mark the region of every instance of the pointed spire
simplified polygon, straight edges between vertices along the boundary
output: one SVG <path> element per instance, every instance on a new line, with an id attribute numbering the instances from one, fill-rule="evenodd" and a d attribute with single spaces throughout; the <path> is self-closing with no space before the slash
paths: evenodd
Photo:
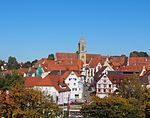
<path id="1" fill-rule="evenodd" d="M 80 42 L 85 42 L 83 34 L 83 32 L 80 37 Z"/>

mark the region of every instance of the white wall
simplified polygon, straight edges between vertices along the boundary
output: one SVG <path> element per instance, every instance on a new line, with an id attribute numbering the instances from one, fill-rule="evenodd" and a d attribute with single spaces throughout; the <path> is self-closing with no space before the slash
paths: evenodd
<path id="1" fill-rule="evenodd" d="M 52 99 L 53 97 L 54 102 L 57 102 L 57 98 L 59 95 L 58 91 L 52 86 L 35 86 L 34 88 L 43 92 L 44 92 L 44 94 L 52 96 Z"/>
<path id="2" fill-rule="evenodd" d="M 65 104 L 68 103 L 68 97 L 70 94 L 70 92 L 66 91 L 68 92 L 60 92 L 60 93 L 54 88 L 56 87 L 48 86 L 36 86 L 33 88 L 39 90 L 43 92 L 47 95 L 53 96 L 52 97 L 55 103 L 61 104 Z"/>
<path id="3" fill-rule="evenodd" d="M 70 92 L 60 92 L 59 95 L 58 100 L 58 104 L 67 104 L 68 102 L 68 97 L 70 96 Z"/>
<path id="4" fill-rule="evenodd" d="M 96 87 L 96 96 L 97 96 L 101 98 L 107 97 L 109 93 L 113 93 L 113 91 L 114 87 L 112 83 L 106 75 L 103 75 L 99 81 L 97 82 Z"/>
<path id="5" fill-rule="evenodd" d="M 73 100 L 82 99 L 83 87 L 83 83 L 80 79 L 80 77 L 77 77 L 75 73 L 72 71 L 68 77 L 66 78 L 65 82 L 71 90 L 70 95 L 70 99 Z"/>

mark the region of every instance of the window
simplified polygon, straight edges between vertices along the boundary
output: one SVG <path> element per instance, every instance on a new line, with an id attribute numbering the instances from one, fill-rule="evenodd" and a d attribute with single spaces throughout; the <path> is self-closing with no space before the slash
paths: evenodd
<path id="1" fill-rule="evenodd" d="M 69 78 L 69 82 L 71 79 L 72 78 Z"/>
<path id="2" fill-rule="evenodd" d="M 111 93 L 111 89 L 109 89 L 109 93 Z"/>
<path id="3" fill-rule="evenodd" d="M 106 84 L 103 85 L 105 89 L 107 86 Z"/>
<path id="4" fill-rule="evenodd" d="M 104 83 L 106 83 L 106 80 L 103 80 Z"/>
<path id="5" fill-rule="evenodd" d="M 111 84 L 109 84 L 110 89 L 111 88 Z"/>
<path id="6" fill-rule="evenodd" d="M 76 83 L 74 83 L 74 86 L 76 86 Z"/>
<path id="7" fill-rule="evenodd" d="M 77 88 L 72 88 L 72 91 L 77 91 Z"/>
<path id="8" fill-rule="evenodd" d="M 75 94 L 75 98 L 79 98 L 79 94 Z"/>
<path id="9" fill-rule="evenodd" d="M 106 89 L 103 90 L 105 94 L 106 90 Z"/>
<path id="10" fill-rule="evenodd" d="M 101 87 L 101 84 L 98 84 L 98 87 Z"/>
<path id="11" fill-rule="evenodd" d="M 106 78 L 106 75 L 102 76 L 105 78 Z"/>
<path id="12" fill-rule="evenodd" d="M 78 79 L 74 78 L 75 81 Z"/>
<path id="13" fill-rule="evenodd" d="M 98 92 L 101 92 L 101 89 L 98 89 Z"/>

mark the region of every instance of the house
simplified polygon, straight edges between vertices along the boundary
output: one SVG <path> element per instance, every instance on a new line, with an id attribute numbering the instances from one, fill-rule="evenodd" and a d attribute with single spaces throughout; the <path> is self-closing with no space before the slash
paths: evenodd
<path id="1" fill-rule="evenodd" d="M 101 98 L 108 97 L 109 94 L 113 93 L 116 89 L 116 88 L 110 80 L 106 74 L 105 74 L 101 75 L 101 76 L 97 82 L 96 85 L 96 96 L 100 97 Z"/>
<path id="2" fill-rule="evenodd" d="M 62 76 L 66 84 L 67 84 L 71 91 L 70 92 L 70 100 L 73 101 L 78 101 L 82 100 L 83 90 L 83 81 L 80 77 L 80 76 L 77 72 L 71 71 L 66 71 Z"/>
<path id="3" fill-rule="evenodd" d="M 99 56 L 99 58 L 91 58 L 91 59 L 87 65 L 86 68 L 83 68 L 82 75 L 84 75 L 86 78 L 85 82 L 86 81 L 88 83 L 92 83 L 94 79 L 95 73 L 96 73 L 102 68 L 104 61 L 105 63 L 106 57 L 107 56 Z"/>
<path id="4" fill-rule="evenodd" d="M 108 66 L 103 66 L 96 74 L 95 72 L 94 79 L 94 80 L 101 76 L 101 75 L 106 74 L 106 76 L 109 72 L 110 71 L 114 71 L 114 69 L 112 67 Z"/>
<path id="5" fill-rule="evenodd" d="M 67 104 L 68 102 L 68 97 L 70 94 L 70 90 L 68 86 L 66 85 L 61 77 L 62 76 L 54 75 L 47 75 L 47 76 L 43 78 L 41 77 L 26 77 L 25 80 L 25 87 L 28 88 L 33 88 L 33 89 L 42 91 L 45 95 L 51 96 L 54 102 L 58 104 Z"/>
<path id="6" fill-rule="evenodd" d="M 100 97 L 101 98 L 108 97 L 109 95 L 114 93 L 119 87 L 122 81 L 125 77 L 129 76 L 130 75 L 116 74 L 107 74 L 109 75 L 105 74 L 102 74 L 98 79 L 97 77 L 97 81 L 95 86 L 96 90 L 95 88 L 96 92 L 96 96 Z"/>
<path id="7" fill-rule="evenodd" d="M 92 83 L 93 79 L 94 76 L 97 71 L 98 73 L 98 69 L 99 71 L 101 67 L 102 69 L 102 65 L 99 59 L 95 58 L 97 59 L 91 59 L 90 63 L 88 65 L 86 71 L 85 69 L 86 73 L 86 82 L 88 83 Z"/>

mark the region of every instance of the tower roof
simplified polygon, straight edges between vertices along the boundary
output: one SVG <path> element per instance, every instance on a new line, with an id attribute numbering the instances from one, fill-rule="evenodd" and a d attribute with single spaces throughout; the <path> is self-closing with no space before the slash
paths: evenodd
<path id="1" fill-rule="evenodd" d="M 83 36 L 84 35 L 81 35 L 80 40 L 80 42 L 84 42 L 85 44 L 85 40 Z"/>

